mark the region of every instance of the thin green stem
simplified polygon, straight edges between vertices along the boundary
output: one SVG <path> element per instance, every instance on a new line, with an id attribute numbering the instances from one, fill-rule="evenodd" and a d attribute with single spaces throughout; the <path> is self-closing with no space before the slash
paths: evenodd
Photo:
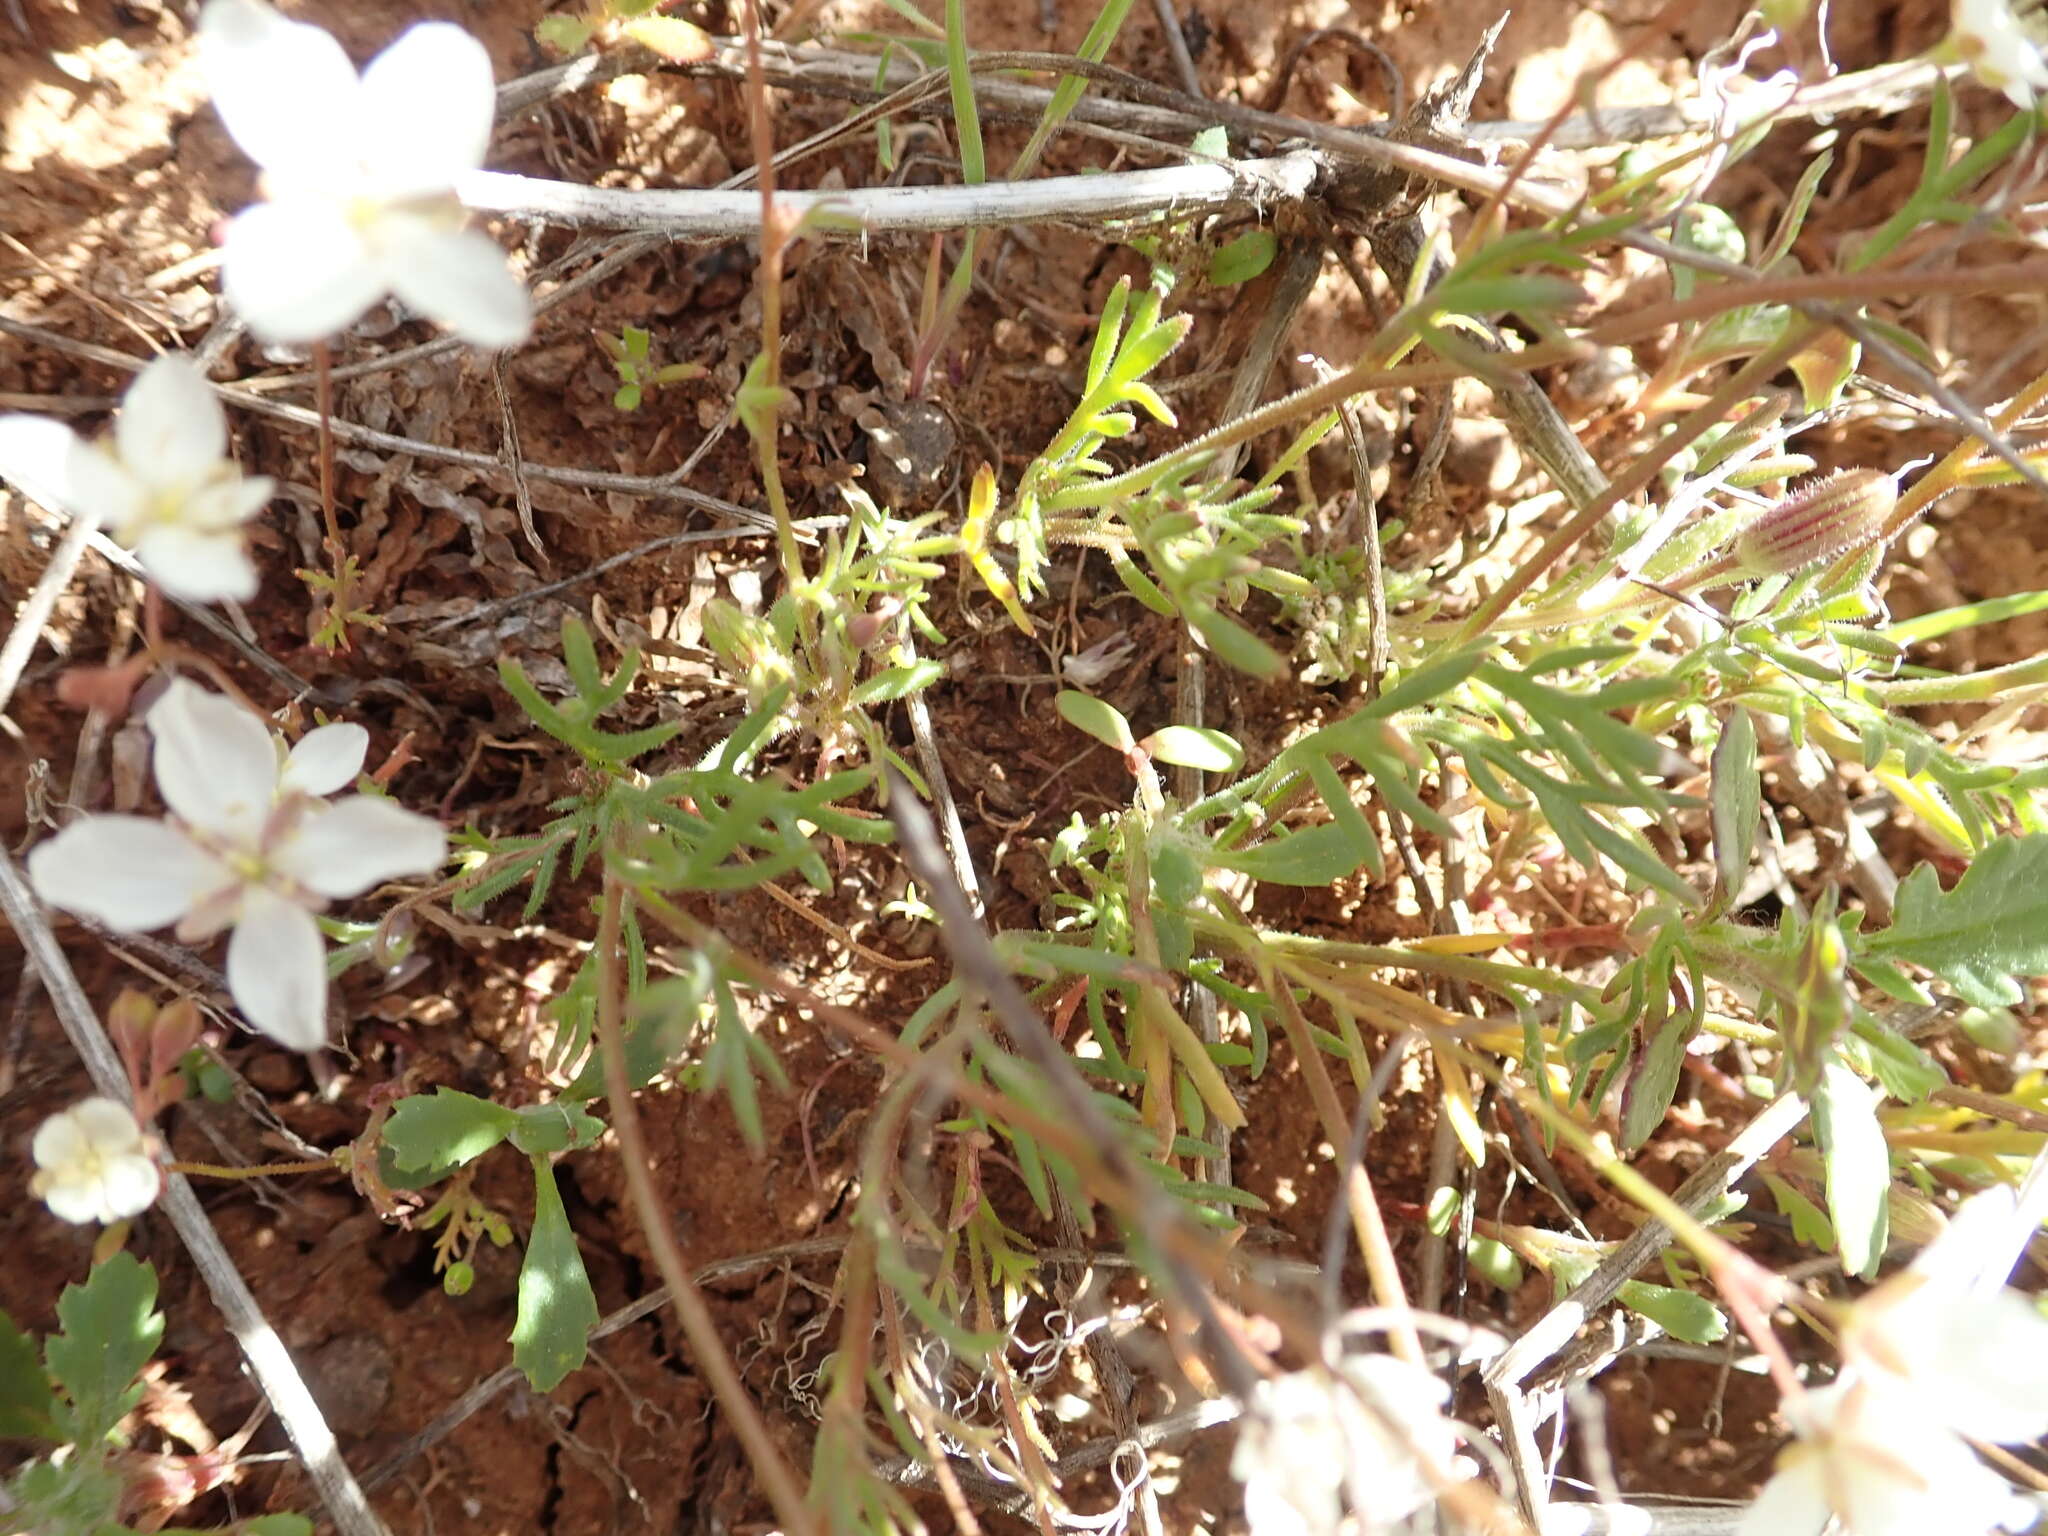
<path id="1" fill-rule="evenodd" d="M 242 1167 L 183 1161 L 174 1161 L 165 1165 L 168 1172 L 186 1175 L 235 1180 L 242 1180 L 312 1173 L 335 1169 L 337 1160 L 330 1158 L 293 1161 Z"/>
<path id="2" fill-rule="evenodd" d="M 595 958 L 598 969 L 597 1032 L 608 1104 L 635 1213 L 690 1344 L 695 1362 L 731 1421 L 784 1531 L 822 1536 L 821 1527 L 806 1504 L 795 1476 L 729 1358 L 706 1302 L 695 1283 L 670 1227 L 670 1214 L 654 1184 L 627 1065 L 621 1012 L 623 981 L 618 968 L 627 891 L 607 869 Z"/>

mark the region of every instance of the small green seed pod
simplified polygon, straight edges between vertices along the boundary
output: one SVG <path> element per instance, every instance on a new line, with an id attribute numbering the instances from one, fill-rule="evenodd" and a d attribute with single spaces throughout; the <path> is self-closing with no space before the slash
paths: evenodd
<path id="1" fill-rule="evenodd" d="M 1892 477 L 1884 472 L 1861 468 L 1844 471 L 1805 485 L 1755 519 L 1738 535 L 1734 552 L 1741 567 L 1753 574 L 1789 574 L 1819 561 L 1868 545 L 1877 539 L 1897 502 L 1897 487 Z"/>

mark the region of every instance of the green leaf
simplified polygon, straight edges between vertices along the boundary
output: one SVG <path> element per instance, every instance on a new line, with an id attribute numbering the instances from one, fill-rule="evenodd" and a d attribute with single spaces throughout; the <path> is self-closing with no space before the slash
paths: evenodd
<path id="1" fill-rule="evenodd" d="M 384 1124 L 383 1136 L 400 1169 L 414 1170 L 430 1166 L 456 1167 L 475 1159 L 520 1128 L 523 1122 L 518 1111 L 443 1086 L 431 1097 L 416 1095 L 401 1100 Z"/>
<path id="2" fill-rule="evenodd" d="M 1201 610 L 1189 615 L 1189 622 L 1222 660 L 1236 669 L 1260 677 L 1271 676 L 1283 669 L 1284 660 L 1271 646 L 1242 626 L 1216 610 Z"/>
<path id="3" fill-rule="evenodd" d="M 638 1016 L 627 1032 L 624 1048 L 629 1086 L 637 1090 L 653 1080 L 681 1054 L 701 1016 L 714 979 L 709 961 L 697 953 L 681 975 L 665 978 L 638 990 Z M 592 1050 L 572 1083 L 561 1092 L 564 1099 L 585 1100 L 607 1094 L 601 1046 Z"/>
<path id="4" fill-rule="evenodd" d="M 853 692 L 852 703 L 863 706 L 882 701 L 894 701 L 922 691 L 938 680 L 945 673 L 942 664 L 934 660 L 922 659 L 910 666 L 890 668 L 863 681 Z"/>
<path id="5" fill-rule="evenodd" d="M 1832 1251 L 1836 1245 L 1833 1226 L 1824 1212 L 1793 1185 L 1777 1175 L 1766 1173 L 1761 1175 L 1780 1212 L 1790 1221 L 1794 1239 L 1814 1248 Z"/>
<path id="6" fill-rule="evenodd" d="M 1855 1034 L 1844 1043 L 1853 1064 L 1867 1069 L 1888 1096 L 1909 1104 L 1923 1102 L 1938 1089 L 1948 1085 L 1948 1076 L 1935 1058 L 1909 1040 L 1892 1032 L 1868 1013 L 1858 1013 L 1854 1026 Z"/>
<path id="7" fill-rule="evenodd" d="M 986 162 L 966 33 L 965 10 L 961 0 L 946 0 L 946 62 L 964 180 L 971 185 L 986 181 Z"/>
<path id="8" fill-rule="evenodd" d="M 142 1396 L 135 1378 L 150 1359 L 162 1337 L 165 1319 L 155 1309 L 159 1282 L 153 1269 L 124 1251 L 95 1266 L 84 1283 L 67 1286 L 57 1305 L 63 1332 L 45 1341 L 45 1364 L 70 1400 L 68 1435 L 80 1447 L 97 1446 Z"/>
<path id="9" fill-rule="evenodd" d="M 1793 1088 L 1810 1097 L 1835 1043 L 1854 1015 L 1846 977 L 1847 947 L 1841 924 L 1834 914 L 1835 892 L 1829 885 L 1815 907 L 1792 953 L 1788 990 L 1780 1008 L 1779 1031 Z"/>
<path id="10" fill-rule="evenodd" d="M 1755 725 L 1748 711 L 1739 705 L 1731 709 L 1711 758 L 1712 843 L 1719 883 L 1718 901 L 1721 906 L 1731 902 L 1746 879 L 1760 823 L 1761 794 Z"/>
<path id="11" fill-rule="evenodd" d="M 1881 1094 L 1843 1065 L 1828 1063 L 1812 1102 L 1813 1123 L 1825 1160 L 1828 1211 L 1837 1235 L 1838 1249 L 1846 1273 L 1865 1278 L 1873 1277 L 1889 1240 L 1890 1155 L 1876 1111 Z"/>
<path id="12" fill-rule="evenodd" d="M 0 1310 L 0 1438 L 32 1438 L 54 1440 L 61 1438 L 53 1420 L 54 1396 L 33 1341 L 19 1330 L 5 1310 Z"/>
<path id="13" fill-rule="evenodd" d="M 1253 848 L 1216 857 L 1216 863 L 1269 883 L 1301 887 L 1324 886 L 1352 874 L 1369 856 L 1349 829 L 1334 823 L 1325 823 L 1275 838 Z"/>
<path id="14" fill-rule="evenodd" d="M 1476 1237 L 1467 1244 L 1467 1259 L 1474 1273 L 1502 1291 L 1512 1291 L 1519 1287 L 1524 1277 L 1523 1265 L 1513 1249 L 1497 1239 Z"/>
<path id="15" fill-rule="evenodd" d="M 1662 1123 L 1675 1095 L 1687 1047 L 1699 1027 L 1690 1014 L 1674 1014 L 1666 1019 L 1629 1070 L 1621 1100 L 1621 1144 L 1626 1151 L 1641 1147 Z M 1652 979 L 1652 985 L 1667 985 L 1661 977 Z"/>
<path id="16" fill-rule="evenodd" d="M 542 18 L 535 28 L 535 36 L 543 45 L 563 54 L 579 53 L 587 44 L 592 34 L 590 26 L 578 17 L 566 13 L 552 15 Z"/>
<path id="17" fill-rule="evenodd" d="M 527 1106 L 515 1112 L 517 1123 L 510 1133 L 511 1142 L 520 1151 L 530 1156 L 546 1156 L 591 1145 L 603 1134 L 604 1124 L 571 1100 L 564 1098 L 550 1103 Z"/>
<path id="18" fill-rule="evenodd" d="M 1694 1344 L 1716 1343 L 1727 1335 L 1727 1321 L 1718 1308 L 1704 1298 L 1686 1290 L 1637 1281 L 1624 1282 L 1616 1296 L 1621 1304 L 1656 1323 L 1674 1338 Z"/>
<path id="19" fill-rule="evenodd" d="M 1859 948 L 1882 959 L 1917 964 L 1947 981 L 1966 1002 L 1979 1007 L 2013 1006 L 2023 1001 L 2023 993 L 2015 978 L 2048 976 L 2048 833 L 1995 839 L 1980 853 L 1951 890 L 1943 891 L 1932 865 L 1922 864 L 1898 887 L 1892 925 L 1866 937 Z"/>
<path id="20" fill-rule="evenodd" d="M 2029 615 L 2048 608 L 2048 591 L 2034 590 L 1944 609 L 1885 626 L 1879 633 L 1902 645 L 1910 645 L 1941 637 L 1958 629 L 1995 623 Z"/>
<path id="21" fill-rule="evenodd" d="M 536 1189 L 535 1217 L 518 1283 L 517 1315 L 511 1336 L 514 1362 L 537 1391 L 549 1392 L 586 1360 L 589 1335 L 601 1316 L 551 1169 L 544 1156 L 532 1158 Z"/>
<path id="22" fill-rule="evenodd" d="M 255 1517 L 243 1523 L 239 1528 L 240 1536 L 312 1536 L 313 1524 L 307 1517 L 292 1513 L 274 1513 Z"/>
<path id="23" fill-rule="evenodd" d="M 1079 691 L 1068 689 L 1059 692 L 1055 700 L 1057 710 L 1068 723 L 1099 741 L 1121 752 L 1128 752 L 1134 744 L 1134 738 L 1126 718 L 1110 704 Z"/>
<path id="24" fill-rule="evenodd" d="M 1227 127 L 1220 125 L 1213 125 L 1199 131 L 1191 141 L 1190 148 L 1192 153 L 1216 159 L 1227 159 L 1229 155 Z"/>
<path id="25" fill-rule="evenodd" d="M 1185 726 L 1167 726 L 1149 736 L 1140 744 L 1156 760 L 1213 773 L 1233 774 L 1243 765 L 1244 750 L 1229 735 L 1213 729 Z"/>
<path id="26" fill-rule="evenodd" d="M 1211 286 L 1224 287 L 1237 285 L 1257 277 L 1269 268 L 1277 252 L 1278 240 L 1274 230 L 1255 228 L 1246 231 L 1218 248 L 1210 257 L 1207 275 Z"/>

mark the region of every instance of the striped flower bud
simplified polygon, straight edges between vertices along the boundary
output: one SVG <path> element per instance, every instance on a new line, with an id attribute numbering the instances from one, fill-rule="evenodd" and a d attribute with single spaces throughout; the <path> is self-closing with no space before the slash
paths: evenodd
<path id="1" fill-rule="evenodd" d="M 1874 543 L 1897 502 L 1897 487 L 1890 474 L 1858 467 L 1809 483 L 1753 520 L 1737 537 L 1734 552 L 1739 565 L 1755 575 L 1788 574 L 1822 560 Z"/>

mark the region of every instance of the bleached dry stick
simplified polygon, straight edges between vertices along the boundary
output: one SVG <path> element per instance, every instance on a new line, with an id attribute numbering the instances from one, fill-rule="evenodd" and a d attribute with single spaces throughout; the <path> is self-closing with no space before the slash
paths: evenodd
<path id="1" fill-rule="evenodd" d="M 333 1434 L 292 1359 L 239 1272 L 186 1177 L 167 1173 L 160 1203 L 191 1256 L 227 1326 L 240 1345 L 258 1385 L 297 1450 L 341 1536 L 389 1536 L 340 1453 Z M 123 1103 L 131 1102 L 128 1075 L 13 859 L 0 849 L 0 905 L 52 999 L 62 1027 L 83 1060 L 97 1092 Z"/>
<path id="2" fill-rule="evenodd" d="M 863 188 L 828 192 L 777 192 L 776 206 L 795 218 L 816 216 L 819 232 L 849 236 L 895 232 L 919 233 L 1064 220 L 1082 222 L 1261 208 L 1301 201 L 1318 179 L 1317 157 L 1298 151 L 1270 159 L 1189 164 L 1164 168 L 978 185 Z M 762 204 L 758 192 L 703 189 L 613 189 L 491 172 L 473 172 L 456 189 L 467 208 L 570 227 L 655 231 L 676 240 L 730 241 L 759 233 Z"/>
<path id="3" fill-rule="evenodd" d="M 1650 1217 L 1609 1253 L 1602 1263 L 1494 1360 L 1485 1374 L 1486 1387 L 1520 1486 L 1524 1512 L 1547 1532 L 1547 1479 L 1533 1433 L 1547 1413 L 1532 1410 L 1523 1389 L 1539 1367 L 1562 1351 L 1583 1325 L 1611 1301 L 1626 1282 L 1673 1239 L 1672 1231 L 1663 1221 Z M 1720 1198 L 1734 1182 L 1800 1124 L 1807 1114 L 1807 1103 L 1796 1094 L 1784 1094 L 1766 1107 L 1720 1152 L 1705 1161 L 1674 1193 L 1671 1200 L 1693 1217 Z"/>

